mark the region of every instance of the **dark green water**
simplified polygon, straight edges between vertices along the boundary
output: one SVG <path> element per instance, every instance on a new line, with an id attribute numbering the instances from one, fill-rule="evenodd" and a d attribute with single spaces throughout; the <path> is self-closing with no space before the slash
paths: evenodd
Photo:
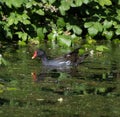
<path id="1" fill-rule="evenodd" d="M 0 117 L 44 117 L 48 116 L 53 117 L 119 117 L 120 115 L 120 48 L 117 44 L 116 46 L 110 46 L 110 51 L 101 55 L 96 56 L 87 58 L 84 63 L 79 66 L 75 68 L 64 69 L 56 70 L 52 70 L 48 68 L 43 67 L 38 59 L 32 60 L 31 57 L 33 51 L 29 48 L 19 48 L 17 49 L 11 46 L 3 49 L 2 53 L 9 62 L 8 66 L 0 66 Z M 57 54 L 62 54 L 64 49 L 58 50 L 59 49 L 53 50 L 49 50 L 49 55 L 54 56 Z M 34 80 L 32 74 L 36 75 Z"/>

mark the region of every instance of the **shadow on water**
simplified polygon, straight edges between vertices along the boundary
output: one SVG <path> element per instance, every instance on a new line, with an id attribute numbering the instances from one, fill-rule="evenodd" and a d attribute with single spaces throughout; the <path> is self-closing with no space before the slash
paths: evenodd
<path id="1" fill-rule="evenodd" d="M 112 48 L 110 52 L 105 54 L 98 57 L 96 56 L 92 58 L 90 57 L 87 58 L 84 63 L 76 67 L 72 67 L 64 69 L 59 69 L 49 68 L 51 69 L 45 67 L 41 64 L 40 60 L 31 60 L 32 52 L 31 54 L 28 48 L 21 48 L 15 49 L 14 53 L 13 50 L 8 48 L 3 50 L 2 53 L 8 62 L 9 60 L 9 64 L 7 67 L 1 66 L 0 67 L 0 116 L 4 117 L 9 115 L 10 116 L 21 116 L 25 115 L 26 117 L 35 116 L 53 116 L 57 117 L 59 116 L 92 117 L 118 117 L 120 114 L 120 64 L 119 60 L 120 56 L 119 51 L 120 51 L 120 47 L 116 47 L 116 50 L 114 47 L 114 54 Z"/>

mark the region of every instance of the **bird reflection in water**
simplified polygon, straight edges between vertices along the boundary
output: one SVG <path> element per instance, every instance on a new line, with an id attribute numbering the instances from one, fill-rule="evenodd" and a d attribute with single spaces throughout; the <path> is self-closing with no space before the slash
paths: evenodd
<path id="1" fill-rule="evenodd" d="M 37 74 L 36 72 L 32 72 L 31 74 L 33 79 L 33 81 L 38 82 L 44 81 L 47 77 L 53 78 L 57 78 L 61 75 L 60 74 L 57 70 L 53 70 L 48 73 L 44 73 L 46 72 L 39 73 Z"/>

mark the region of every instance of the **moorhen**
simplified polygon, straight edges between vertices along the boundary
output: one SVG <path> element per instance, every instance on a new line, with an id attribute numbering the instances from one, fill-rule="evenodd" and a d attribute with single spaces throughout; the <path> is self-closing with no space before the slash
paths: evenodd
<path id="1" fill-rule="evenodd" d="M 48 58 L 44 50 L 40 49 L 35 51 L 32 57 L 32 59 L 37 58 L 35 57 L 40 57 L 42 61 L 42 64 L 46 66 L 60 67 L 71 66 L 76 66 L 83 62 L 86 57 L 88 57 L 89 54 L 88 53 L 82 54 L 84 55 L 79 56 L 79 48 L 78 48 L 73 51 L 69 53 L 64 55 L 64 56 L 58 58 L 52 59 L 48 59 Z"/>

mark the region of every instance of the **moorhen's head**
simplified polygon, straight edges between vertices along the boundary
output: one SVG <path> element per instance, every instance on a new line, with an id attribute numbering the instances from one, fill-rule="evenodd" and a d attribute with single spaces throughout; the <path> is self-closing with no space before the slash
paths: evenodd
<path id="1" fill-rule="evenodd" d="M 46 56 L 45 52 L 41 49 L 34 51 L 34 53 L 32 57 L 32 59 L 36 58 L 37 57 L 42 57 Z"/>

